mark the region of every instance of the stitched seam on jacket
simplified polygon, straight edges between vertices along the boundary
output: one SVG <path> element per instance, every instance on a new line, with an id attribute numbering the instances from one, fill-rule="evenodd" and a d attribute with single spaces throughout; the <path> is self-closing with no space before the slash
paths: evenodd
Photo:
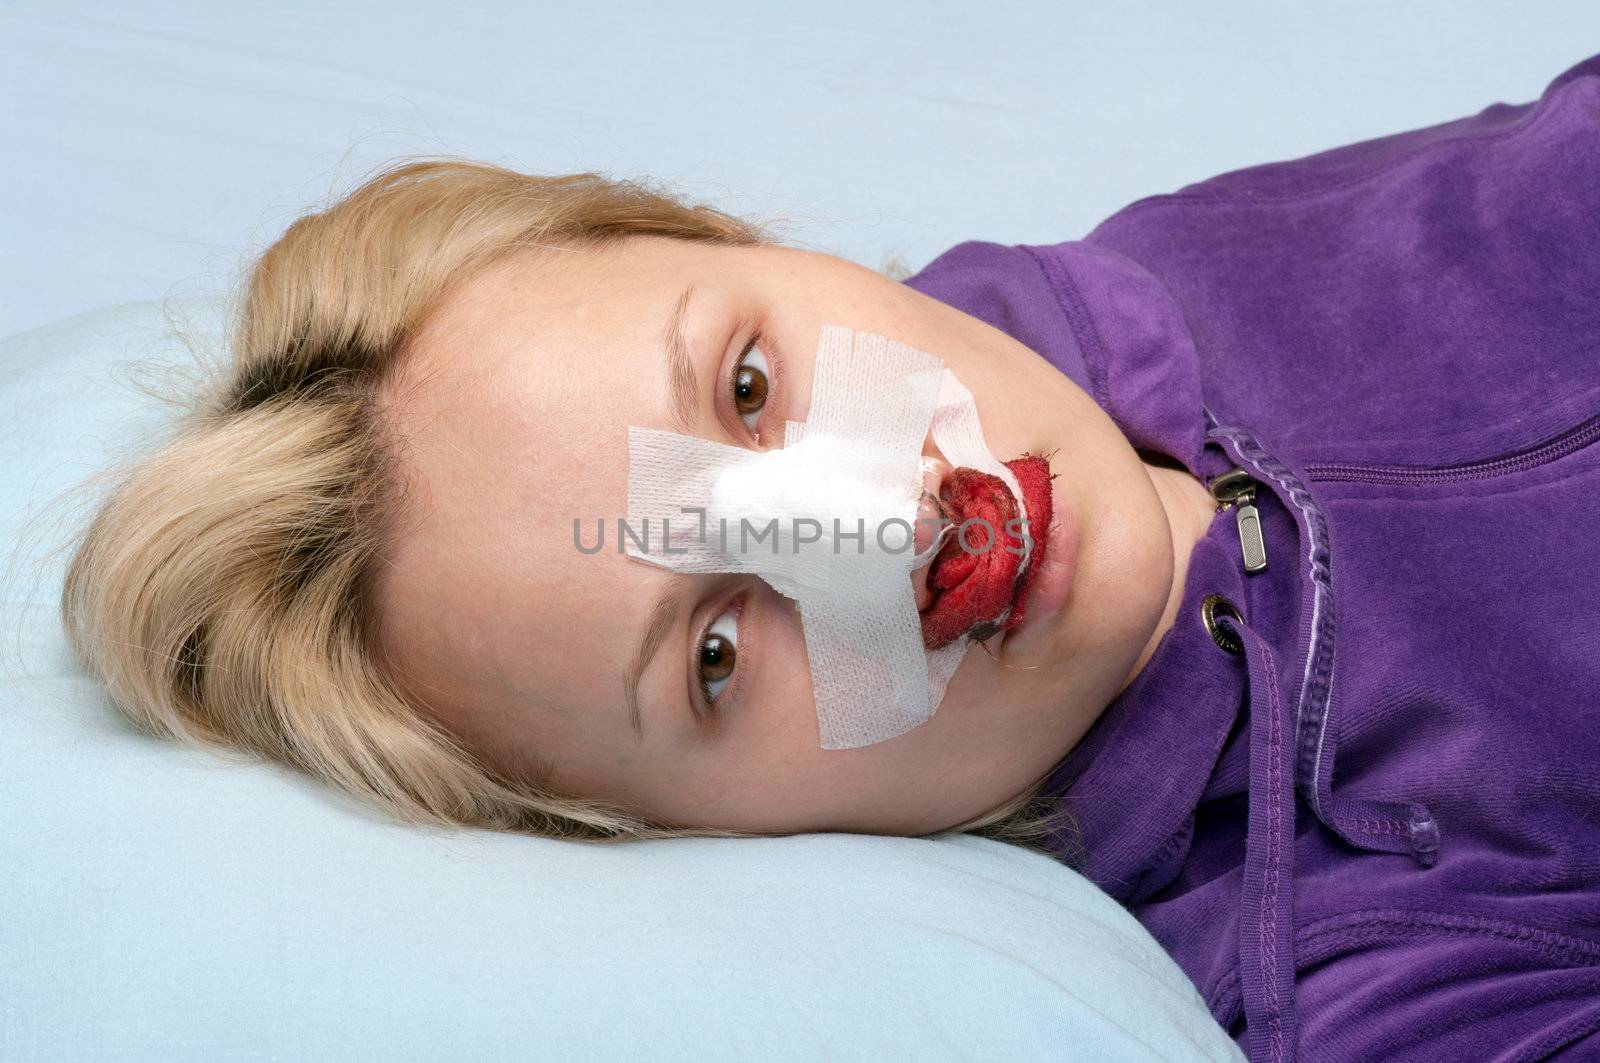
<path id="1" fill-rule="evenodd" d="M 1148 899 L 1145 883 L 1153 871 L 1165 870 L 1165 866 L 1177 851 L 1192 840 L 1193 819 L 1190 819 L 1178 827 L 1145 863 L 1146 867 L 1145 871 L 1137 876 L 1129 886 L 1127 896 L 1143 898 L 1138 903 Z M 1154 893 L 1165 887 L 1167 883 L 1163 883 Z"/>
<path id="2" fill-rule="evenodd" d="M 1478 934 L 1502 938 L 1560 960 L 1572 966 L 1600 966 L 1600 942 L 1593 942 L 1533 926 L 1500 919 L 1419 909 L 1372 909 L 1346 913 L 1307 924 L 1304 930 L 1307 935 L 1336 933 L 1358 923 L 1364 925 Z"/>
<path id="3" fill-rule="evenodd" d="M 1339 950 L 1364 943 L 1387 944 L 1393 937 L 1438 934 L 1476 935 L 1497 938 L 1555 960 L 1568 967 L 1600 967 L 1600 944 L 1509 921 L 1421 910 L 1373 909 L 1344 913 L 1303 925 L 1296 933 L 1297 966 L 1308 967 L 1326 960 Z M 1224 998 L 1238 993 L 1239 973 L 1236 963 L 1219 976 L 1205 997 L 1214 1014 Z"/>
<path id="4" fill-rule="evenodd" d="M 1282 1059 L 1283 1048 L 1281 1005 L 1277 996 L 1276 969 L 1276 908 L 1279 886 L 1279 873 L 1282 851 L 1279 839 L 1282 817 L 1279 796 L 1283 768 L 1281 757 L 1281 706 L 1273 658 L 1270 652 L 1264 652 L 1263 670 L 1267 672 L 1268 718 L 1268 826 L 1267 883 L 1260 900 L 1261 920 L 1260 953 L 1270 1035 L 1269 1048 L 1271 1059 Z M 1291 807 L 1293 802 L 1294 784 L 1291 777 L 1289 788 Z"/>
<path id="5" fill-rule="evenodd" d="M 1061 311 L 1073 333 L 1083 354 L 1090 379 L 1092 397 L 1101 408 L 1109 413 L 1110 405 L 1105 379 L 1107 370 L 1104 344 L 1093 316 L 1089 313 L 1069 269 L 1058 257 L 1046 255 L 1032 247 L 1023 244 L 1022 248 L 1034 260 L 1045 277 Z"/>
<path id="6" fill-rule="evenodd" d="M 1493 450 L 1481 450 L 1460 458 L 1437 464 L 1463 464 L 1496 459 L 1507 453 L 1534 447 L 1544 440 L 1582 422 L 1590 411 L 1600 407 L 1600 386 L 1577 391 L 1562 390 L 1547 401 L 1518 410 L 1513 414 L 1500 413 L 1493 418 L 1458 428 L 1432 430 L 1416 435 L 1386 435 L 1377 441 L 1383 445 L 1429 443 L 1460 438 L 1476 439 L 1486 434 L 1514 427 L 1523 428 L 1532 417 L 1559 409 L 1563 415 L 1553 425 L 1539 427 L 1537 435 L 1524 446 L 1513 444 L 1497 444 Z M 1319 458 L 1317 464 L 1394 464 L 1386 460 L 1357 455 L 1341 459 L 1338 448 L 1353 445 L 1350 439 L 1301 438 L 1292 439 L 1297 449 L 1314 450 L 1331 456 Z"/>
<path id="7" fill-rule="evenodd" d="M 1464 935 L 1494 938 L 1556 961 L 1564 967 L 1600 967 L 1600 944 L 1513 922 L 1415 909 L 1374 908 L 1331 916 L 1305 925 L 1294 934 L 1296 967 L 1312 967 L 1344 949 L 1362 945 L 1388 945 L 1398 937 L 1423 937 L 1427 935 Z M 1206 1008 L 1215 1016 L 1224 1001 L 1238 995 L 1238 963 L 1221 973 L 1205 994 Z"/>
<path id="8" fill-rule="evenodd" d="M 1208 434 L 1232 440 L 1242 457 L 1279 486 L 1301 513 L 1308 533 L 1307 555 L 1313 588 L 1312 627 L 1296 709 L 1297 773 L 1307 780 L 1308 800 L 1320 818 L 1326 819 L 1321 800 L 1319 776 L 1331 693 L 1335 634 L 1327 528 L 1323 513 L 1300 481 L 1288 468 L 1267 453 L 1248 432 L 1235 426 L 1219 425 Z"/>
<path id="9" fill-rule="evenodd" d="M 1353 817 L 1344 821 L 1350 825 L 1377 833 L 1392 834 L 1409 834 L 1410 827 L 1407 822 L 1397 820 L 1357 818 Z"/>

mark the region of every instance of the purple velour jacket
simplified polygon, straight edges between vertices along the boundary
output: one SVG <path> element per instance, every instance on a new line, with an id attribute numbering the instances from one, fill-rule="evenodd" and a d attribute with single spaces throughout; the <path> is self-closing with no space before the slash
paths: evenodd
<path id="1" fill-rule="evenodd" d="M 1237 467 L 1252 485 L 1267 567 L 1247 572 L 1238 517 L 1245 500 L 1220 510 L 1189 561 L 1180 613 L 1150 660 L 1054 772 L 1048 784 L 1078 822 L 1057 851 L 1131 911 L 1191 977 L 1216 1019 L 1255 1060 L 1600 1060 L 1600 54 L 1556 76 L 1536 102 L 1492 105 L 1472 117 L 1229 173 L 1127 205 L 1080 240 L 1042 246 L 963 242 L 905 283 L 1014 335 L 1083 387 L 1147 456 L 1166 455 L 1208 483 Z"/>

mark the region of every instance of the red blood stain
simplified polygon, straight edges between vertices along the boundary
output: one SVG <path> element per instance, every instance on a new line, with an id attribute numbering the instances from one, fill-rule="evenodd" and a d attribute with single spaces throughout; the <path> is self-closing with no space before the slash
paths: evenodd
<path id="1" fill-rule="evenodd" d="M 1019 481 L 1027 511 L 1027 530 L 1033 541 L 1026 569 L 1022 565 L 1023 540 L 1012 521 L 1019 516 L 1016 501 L 1001 478 L 967 467 L 956 468 L 941 487 L 940 498 L 955 529 L 933 560 L 928 576 L 928 587 L 935 597 L 921 614 L 924 643 L 928 650 L 938 649 L 967 634 L 981 640 L 1019 625 L 1023 619 L 1022 603 L 1043 560 L 1053 508 L 1048 460 L 1030 453 L 1005 464 Z"/>

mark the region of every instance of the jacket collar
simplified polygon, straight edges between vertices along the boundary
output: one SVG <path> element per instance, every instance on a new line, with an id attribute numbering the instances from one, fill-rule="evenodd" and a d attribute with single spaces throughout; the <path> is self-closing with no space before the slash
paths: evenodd
<path id="1" fill-rule="evenodd" d="M 1435 860 L 1439 833 L 1430 812 L 1419 804 L 1331 794 L 1337 736 L 1328 719 L 1335 639 L 1328 525 L 1319 505 L 1293 464 L 1264 445 L 1248 425 L 1219 421 L 1202 394 L 1202 365 L 1183 312 L 1154 274 L 1109 248 L 1071 242 L 1042 248 L 963 244 L 924 270 L 922 289 L 1010 332 L 1084 387 L 1137 448 L 1165 452 L 1205 482 L 1239 464 L 1260 484 L 1255 499 L 1269 561 L 1264 572 L 1245 573 L 1233 511 L 1219 511 L 1191 553 L 1178 613 L 1147 663 L 1048 778 L 1044 793 L 1060 798 L 1074 821 L 1051 840 L 1055 849 L 1119 902 L 1135 908 L 1169 886 L 1181 893 L 1201 802 L 1244 793 L 1249 813 L 1240 898 L 1236 969 L 1254 1055 L 1266 1055 L 1270 1037 L 1295 1042 L 1294 863 L 1297 783 L 1316 818 L 1350 844 L 1374 852 L 1408 852 L 1425 867 Z M 1238 656 L 1214 642 L 1201 617 L 1202 601 L 1216 593 L 1240 612 Z M 1220 1021 L 1235 1014 L 1227 1003 L 1208 1000 Z M 1230 352 L 1211 350 L 1207 359 L 1224 359 Z"/>
<path id="2" fill-rule="evenodd" d="M 1293 521 L 1261 499 L 1269 557 L 1278 567 L 1256 575 L 1245 574 L 1233 512 L 1220 510 L 1191 552 L 1178 612 L 1147 664 L 1101 715 L 1047 782 L 1047 791 L 1060 796 L 1072 814 L 1076 836 L 1057 838 L 1058 848 L 1071 854 L 1086 876 L 1121 902 L 1132 904 L 1158 891 L 1176 876 L 1187 855 L 1199 802 L 1216 794 L 1213 780 L 1230 734 L 1240 734 L 1248 681 L 1244 661 L 1216 644 L 1200 616 L 1203 599 L 1221 594 L 1247 617 L 1293 613 L 1295 593 L 1294 560 L 1299 554 Z M 1170 455 L 1205 482 L 1235 464 L 1216 442 L 1209 442 L 1199 354 L 1184 315 L 1158 277 L 1117 251 L 1079 241 L 1056 245 L 1023 247 L 1049 285 L 1070 332 L 1080 382 L 1135 447 Z M 1230 772 L 1240 793 L 1249 783 L 1246 776 Z"/>
<path id="3" fill-rule="evenodd" d="M 1058 366 L 1079 382 L 1118 425 L 1134 447 L 1163 452 L 1181 461 L 1192 473 L 1203 478 L 1227 469 L 1215 452 L 1208 453 L 1199 356 L 1184 315 L 1161 282 L 1146 269 L 1116 251 L 1080 241 L 1056 245 L 1019 248 L 1038 264 L 1070 328 L 1072 353 L 1058 352 Z"/>
<path id="4" fill-rule="evenodd" d="M 1080 242 L 1018 249 L 1036 262 L 1069 326 L 1072 370 L 1135 446 L 1168 453 L 1205 482 L 1240 464 L 1260 483 L 1256 501 L 1270 564 L 1264 572 L 1245 574 L 1233 512 L 1220 511 L 1192 554 L 1179 613 L 1151 659 L 1052 776 L 1046 789 L 1062 794 L 1082 828 L 1082 862 L 1090 879 L 1127 903 L 1149 895 L 1170 881 L 1182 866 L 1199 801 L 1244 791 L 1255 772 L 1239 740 L 1221 771 L 1218 759 L 1251 699 L 1251 684 L 1244 664 L 1213 642 L 1199 615 L 1202 600 L 1219 593 L 1236 606 L 1279 666 L 1273 678 L 1298 744 L 1292 778 L 1318 820 L 1356 848 L 1377 852 L 1408 852 L 1424 867 L 1435 860 L 1438 827 L 1421 804 L 1334 797 L 1331 788 L 1337 740 L 1328 730 L 1335 639 L 1328 524 L 1301 474 L 1242 423 L 1218 422 L 1202 393 L 1202 363 L 1183 312 L 1158 277 L 1117 251 Z M 1405 831 L 1373 829 L 1370 823 L 1403 823 Z"/>
<path id="5" fill-rule="evenodd" d="M 1257 498 L 1270 560 L 1267 572 L 1245 575 L 1233 511 L 1220 511 L 1191 553 L 1180 607 L 1172 625 L 1138 675 L 1105 710 L 1047 781 L 1045 790 L 1064 799 L 1078 833 L 1055 838 L 1055 848 L 1102 888 L 1127 904 L 1154 893 L 1175 876 L 1186 856 L 1196 810 L 1203 798 L 1218 796 L 1214 778 L 1227 740 L 1246 712 L 1248 677 L 1242 660 L 1216 645 L 1200 617 L 1201 602 L 1210 593 L 1226 596 L 1247 619 L 1264 618 L 1280 662 L 1296 662 L 1303 561 L 1296 521 L 1265 484 Z M 1200 357 L 1184 313 L 1160 278 L 1118 251 L 1086 242 L 1013 246 L 973 241 L 949 249 L 907 284 L 994 325 L 1029 346 L 1084 388 L 1136 448 L 1168 455 L 1206 482 L 1238 463 L 1210 433 Z M 1243 793 L 1248 772 L 1228 771 L 1222 783 Z"/>

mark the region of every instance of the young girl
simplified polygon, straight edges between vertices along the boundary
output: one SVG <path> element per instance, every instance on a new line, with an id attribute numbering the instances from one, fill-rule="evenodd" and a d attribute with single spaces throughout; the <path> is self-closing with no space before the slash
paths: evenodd
<path id="1" fill-rule="evenodd" d="M 62 611 L 76 651 L 131 716 L 155 731 L 246 748 L 294 765 L 407 818 L 590 839 L 729 833 L 977 831 L 1051 851 L 1128 906 L 1192 977 L 1216 1017 L 1256 1059 L 1578 1058 L 1600 1021 L 1600 609 L 1600 55 L 1557 76 L 1538 101 L 1215 178 L 1127 206 L 1082 240 L 1038 247 L 963 243 L 902 284 L 834 257 L 777 245 L 749 223 L 594 175 L 542 179 L 468 161 L 401 164 L 291 228 L 254 266 L 228 366 L 163 449 L 135 464 L 88 529 L 69 570 Z M 967 652 L 931 718 L 891 739 L 849 749 L 822 749 L 801 616 L 794 603 L 749 573 L 679 573 L 578 543 L 577 529 L 627 512 L 629 427 L 643 426 L 764 452 L 807 416 L 819 333 L 835 323 L 934 353 L 971 392 L 994 455 L 1049 463 L 1025 501 L 1044 521 L 1000 611 L 957 618 Z M 912 574 L 925 635 L 960 589 L 939 561 Z M 929 443 L 925 499 L 939 509 L 961 477 Z"/>

